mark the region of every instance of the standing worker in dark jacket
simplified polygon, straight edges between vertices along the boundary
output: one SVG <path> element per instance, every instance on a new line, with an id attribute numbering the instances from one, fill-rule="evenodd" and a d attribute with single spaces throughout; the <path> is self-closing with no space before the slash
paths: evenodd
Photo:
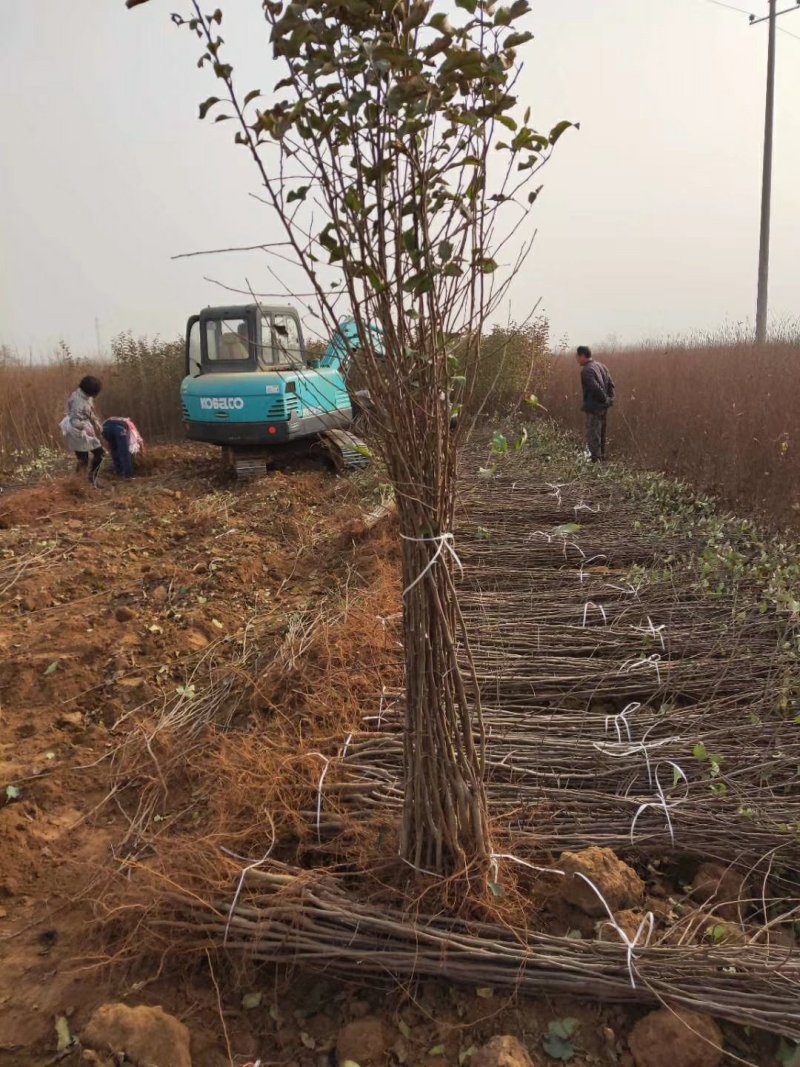
<path id="1" fill-rule="evenodd" d="M 592 462 L 597 462 L 606 458 L 607 425 L 607 413 L 614 400 L 615 386 L 608 369 L 602 364 L 593 359 L 590 347 L 580 345 L 577 350 L 577 360 L 581 368 L 581 380 L 583 395 L 582 410 L 586 413 L 587 429 L 587 443 Z"/>

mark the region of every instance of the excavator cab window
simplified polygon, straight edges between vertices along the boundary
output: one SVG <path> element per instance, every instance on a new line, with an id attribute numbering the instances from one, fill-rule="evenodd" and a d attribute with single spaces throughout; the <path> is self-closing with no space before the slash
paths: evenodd
<path id="1" fill-rule="evenodd" d="M 251 355 L 248 334 L 248 324 L 246 319 L 221 319 L 206 322 L 207 359 L 209 362 L 232 363 L 251 360 Z"/>
<path id="2" fill-rule="evenodd" d="M 185 355 L 186 363 L 186 374 L 193 377 L 199 376 L 202 372 L 202 357 L 200 335 L 200 325 L 198 316 L 194 316 L 189 320 Z"/>
<path id="3" fill-rule="evenodd" d="M 262 308 L 256 305 L 209 308 L 189 320 L 187 331 L 186 354 L 187 374 L 194 376 L 211 372 L 233 372 L 270 371 L 282 368 L 293 369 L 305 366 L 305 350 L 299 318 L 290 309 L 276 308 Z"/>
<path id="4" fill-rule="evenodd" d="M 273 368 L 302 367 L 305 362 L 304 349 L 297 319 L 290 315 L 275 312 L 261 314 L 261 345 L 259 355 L 259 365 L 265 369 Z"/>

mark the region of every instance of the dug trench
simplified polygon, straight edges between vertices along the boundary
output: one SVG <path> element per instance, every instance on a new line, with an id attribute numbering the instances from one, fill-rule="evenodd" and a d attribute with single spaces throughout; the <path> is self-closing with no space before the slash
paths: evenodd
<path id="1" fill-rule="evenodd" d="M 430 890 L 404 905 L 389 858 L 402 786 L 400 591 L 393 520 L 372 523 L 383 493 L 375 474 L 342 480 L 318 470 L 290 470 L 244 487 L 230 486 L 204 451 L 163 448 L 138 482 L 95 495 L 67 478 L 14 494 L 0 509 L 2 691 L 0 941 L 0 1064 L 100 1061 L 124 1052 L 131 1063 L 412 1064 L 618 1063 L 658 1067 L 657 1049 L 670 1048 L 670 1067 L 720 1062 L 715 1044 L 753 1064 L 778 1063 L 779 1038 L 800 1036 L 796 1015 L 797 965 L 790 903 L 794 867 L 791 718 L 777 711 L 781 674 L 775 617 L 702 595 L 690 578 L 663 574 L 662 560 L 694 551 L 685 535 L 647 533 L 612 479 L 561 478 L 529 453 L 508 460 L 490 480 L 473 477 L 479 463 L 466 456 L 458 552 L 465 571 L 460 589 L 486 714 L 488 779 L 498 857 L 491 906 L 449 919 L 425 912 Z"/>

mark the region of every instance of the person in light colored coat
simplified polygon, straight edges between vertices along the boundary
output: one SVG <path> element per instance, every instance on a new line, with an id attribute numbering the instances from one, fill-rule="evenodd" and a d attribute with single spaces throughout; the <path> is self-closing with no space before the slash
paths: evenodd
<path id="1" fill-rule="evenodd" d="M 78 472 L 85 470 L 90 484 L 96 487 L 98 475 L 104 459 L 104 451 L 102 443 L 102 425 L 95 411 L 94 400 L 101 391 L 101 383 L 95 376 L 85 376 L 80 382 L 78 388 L 68 397 L 66 414 L 60 425 L 67 447 L 76 454 Z"/>

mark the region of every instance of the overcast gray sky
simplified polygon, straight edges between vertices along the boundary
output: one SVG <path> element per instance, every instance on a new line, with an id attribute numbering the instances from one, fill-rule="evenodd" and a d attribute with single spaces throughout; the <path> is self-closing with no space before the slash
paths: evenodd
<path id="1" fill-rule="evenodd" d="M 122 0 L 6 0 L 0 48 L 4 143 L 0 182 L 0 340 L 42 356 L 61 336 L 78 351 L 90 353 L 120 330 L 175 337 L 196 308 L 230 300 L 206 275 L 240 288 L 246 275 L 254 288 L 271 291 L 276 287 L 259 255 L 170 260 L 177 252 L 266 241 L 275 231 L 249 193 L 259 189 L 245 152 L 231 144 L 231 127 L 197 122 L 197 103 L 215 87 L 196 67 L 197 41 L 171 26 L 169 14 L 182 0 L 158 0 L 128 12 Z M 747 17 L 706 0 L 534 0 L 530 24 L 537 37 L 526 49 L 520 96 L 542 129 L 564 117 L 581 122 L 581 132 L 566 135 L 542 176 L 546 188 L 535 210 L 536 250 L 512 288 L 510 315 L 521 320 L 540 296 L 556 336 L 601 345 L 613 336 L 621 342 L 713 327 L 754 317 L 767 27 L 748 27 Z M 800 10 L 783 16 L 779 33 L 771 281 L 771 316 L 800 316 Z M 251 83 L 270 87 L 276 79 L 255 0 L 227 0 L 225 32 Z M 736 5 L 764 15 L 767 0 L 735 0 Z"/>

